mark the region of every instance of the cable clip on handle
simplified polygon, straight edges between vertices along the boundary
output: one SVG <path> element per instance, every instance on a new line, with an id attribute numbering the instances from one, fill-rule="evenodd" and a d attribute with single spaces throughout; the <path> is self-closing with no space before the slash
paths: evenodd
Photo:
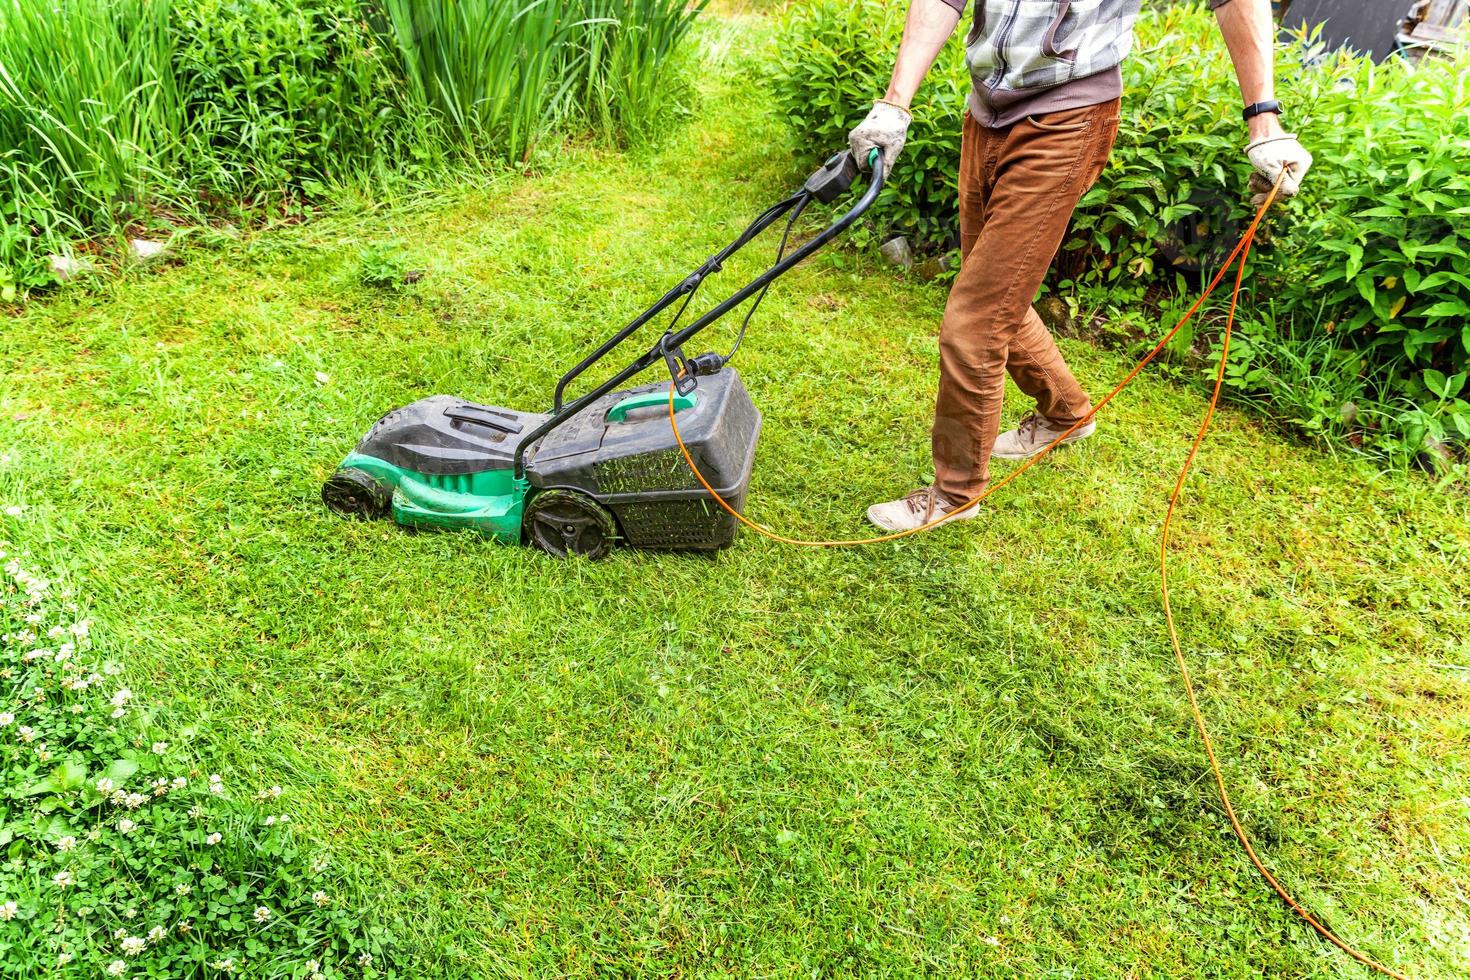
<path id="1" fill-rule="evenodd" d="M 670 372 L 673 387 L 678 394 L 687 395 L 697 387 L 696 371 L 684 354 L 681 347 L 670 348 L 669 343 L 673 333 L 667 331 L 660 340 L 659 349 Z"/>

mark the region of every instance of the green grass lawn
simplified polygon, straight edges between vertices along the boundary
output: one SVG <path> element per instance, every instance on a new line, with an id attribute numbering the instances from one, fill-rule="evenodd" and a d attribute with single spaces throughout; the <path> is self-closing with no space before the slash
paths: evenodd
<path id="1" fill-rule="evenodd" d="M 707 92 L 698 117 L 656 152 L 626 157 L 576 149 L 549 174 L 262 235 L 171 269 L 35 305 L 1 324 L 0 503 L 25 505 L 0 531 L 81 590 L 105 642 L 129 652 L 133 686 L 209 732 L 225 771 L 292 788 L 299 826 L 331 847 L 400 922 L 414 976 L 781 976 L 1322 977 L 1367 975 L 1300 925 L 1249 869 L 1220 812 L 1165 640 L 1154 555 L 1163 503 L 1204 404 L 1199 392 L 1145 376 L 1116 401 L 1090 442 L 1058 454 L 992 500 L 983 519 L 866 550 L 798 551 L 747 535 L 716 558 L 621 551 L 602 563 L 564 562 L 463 534 L 422 534 L 338 521 L 316 499 L 321 480 L 381 411 L 436 391 L 525 408 L 546 406 L 557 374 L 732 235 L 799 175 L 752 78 L 730 67 L 730 82 Z M 1367 952 L 1422 978 L 1470 974 L 1470 609 L 1470 509 L 1464 494 L 1370 472 L 1272 435 L 1246 415 L 1223 411 L 1192 478 L 1176 536 L 1174 585 L 1183 638 L 1239 809 L 1267 861 L 1306 905 Z M 765 301 L 736 364 L 766 417 L 748 512 L 798 534 L 860 535 L 862 508 L 925 480 L 941 287 L 907 280 L 853 252 L 830 251 L 782 281 Z M 361 246 L 396 241 L 423 281 L 399 293 L 358 285 Z M 1077 373 L 1100 394 L 1128 369 L 1118 356 L 1067 343 Z M 730 264 L 727 285 L 770 260 L 772 241 Z"/>

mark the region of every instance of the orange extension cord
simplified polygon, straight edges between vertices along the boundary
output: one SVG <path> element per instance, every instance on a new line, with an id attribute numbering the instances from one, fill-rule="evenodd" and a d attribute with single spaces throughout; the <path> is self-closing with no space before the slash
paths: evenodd
<path id="1" fill-rule="evenodd" d="M 1237 306 L 1246 264 L 1259 224 L 1279 192 L 1284 170 L 1264 200 L 1242 239 L 1196 301 L 1148 354 L 1103 398 L 1091 412 L 1010 473 L 955 509 L 964 509 L 980 502 L 1029 469 L 1116 397 L 1165 347 L 1206 301 L 1238 258 L 1239 262 L 1223 333 L 1220 359 L 1208 407 L 1179 473 L 1162 522 L 1159 552 L 1160 588 L 1170 642 L 1188 699 L 1193 720 L 1203 744 L 1223 807 L 1233 830 L 1250 861 L 1278 896 L 1323 938 L 1359 962 L 1395 980 L 1409 980 L 1403 974 L 1372 959 L 1343 940 L 1299 904 L 1262 862 L 1237 816 L 1199 704 L 1175 624 L 1168 586 L 1168 544 L 1173 518 L 1189 472 L 1211 424 L 1221 394 Z M 668 410 L 673 433 L 688 466 L 702 486 L 722 508 L 754 532 L 781 543 L 805 547 L 843 547 L 875 544 L 906 537 L 943 523 L 944 515 L 909 530 L 859 539 L 805 540 L 784 536 L 744 516 L 721 497 L 700 472 L 678 430 L 673 388 L 670 384 Z"/>

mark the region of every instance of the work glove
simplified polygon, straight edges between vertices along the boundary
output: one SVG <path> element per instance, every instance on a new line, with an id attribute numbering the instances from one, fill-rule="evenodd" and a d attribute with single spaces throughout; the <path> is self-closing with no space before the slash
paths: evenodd
<path id="1" fill-rule="evenodd" d="M 1290 198 L 1298 193 L 1301 181 L 1313 162 L 1312 156 L 1298 141 L 1295 134 L 1284 134 L 1253 141 L 1246 146 L 1246 154 L 1255 171 L 1250 178 L 1253 205 L 1260 207 L 1284 167 L 1288 173 L 1282 181 L 1278 194 L 1282 198 Z"/>
<path id="2" fill-rule="evenodd" d="M 864 170 L 869 168 L 869 151 L 876 146 L 881 149 L 885 171 L 890 171 L 905 143 L 907 132 L 912 120 L 911 114 L 899 105 L 877 99 L 867 117 L 849 133 L 849 147 L 860 168 Z"/>

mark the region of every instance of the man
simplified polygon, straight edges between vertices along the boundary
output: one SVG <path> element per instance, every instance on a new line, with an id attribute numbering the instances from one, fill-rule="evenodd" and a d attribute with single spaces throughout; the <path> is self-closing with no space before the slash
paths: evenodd
<path id="1" fill-rule="evenodd" d="M 960 507 L 985 489 L 991 456 L 1019 460 L 1034 455 L 1079 421 L 1066 443 L 1093 435 L 1092 404 L 1061 356 L 1052 337 L 1030 304 L 1063 238 L 1074 207 L 1104 168 L 1117 130 L 1122 85 L 1119 64 L 1128 52 L 1141 0 L 976 0 L 965 48 L 972 80 L 958 175 L 962 265 L 950 292 L 940 331 L 940 377 L 931 439 L 936 483 L 867 510 L 870 521 L 890 532 L 975 517 L 979 506 Z M 1269 0 L 1211 0 L 1244 97 L 1253 190 L 1263 191 L 1286 169 L 1280 194 L 1294 196 L 1313 158 L 1282 125 L 1272 89 L 1274 29 Z M 851 150 L 864 165 L 871 147 L 880 147 L 889 166 L 900 155 L 911 119 L 908 108 L 921 81 L 961 18 L 966 0 L 912 0 L 888 91 L 850 136 Z M 1037 405 L 1011 432 L 998 433 L 1006 373 Z"/>

